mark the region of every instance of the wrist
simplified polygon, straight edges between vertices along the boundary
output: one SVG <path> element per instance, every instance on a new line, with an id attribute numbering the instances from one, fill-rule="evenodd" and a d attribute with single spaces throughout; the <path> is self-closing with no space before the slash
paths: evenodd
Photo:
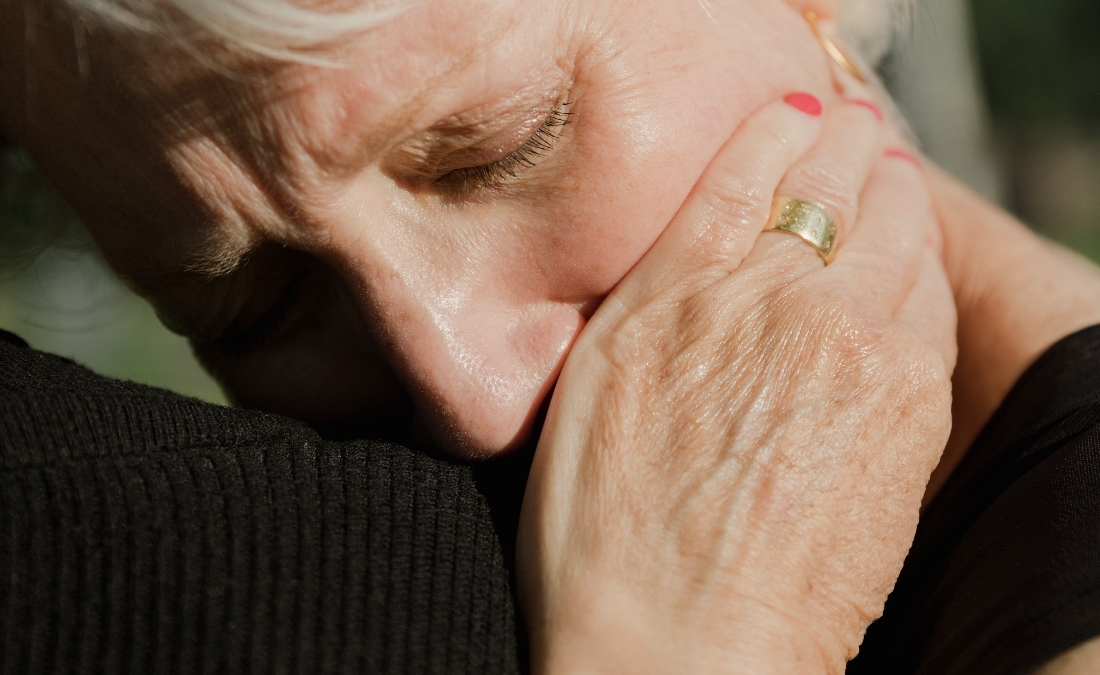
<path id="1" fill-rule="evenodd" d="M 570 594 L 579 600 L 562 604 L 566 607 L 531 634 L 531 662 L 534 675 L 652 675 L 688 672 L 703 675 L 725 673 L 753 673 L 757 675 L 820 675 L 843 672 L 848 654 L 843 650 L 826 650 L 802 624 L 754 602 L 734 598 L 713 609 L 699 605 L 687 607 L 670 605 L 662 607 L 642 603 L 620 583 L 600 584 L 597 592 Z"/>
<path id="2" fill-rule="evenodd" d="M 1017 379 L 1032 362 L 1061 338 L 1100 321 L 1100 268 L 1038 237 L 1019 222 L 933 167 L 929 169 L 930 182 L 945 240 L 945 265 L 952 283 L 958 309 L 959 360 L 953 380 L 955 398 L 952 436 L 930 483 L 926 503 L 935 495 Z"/>

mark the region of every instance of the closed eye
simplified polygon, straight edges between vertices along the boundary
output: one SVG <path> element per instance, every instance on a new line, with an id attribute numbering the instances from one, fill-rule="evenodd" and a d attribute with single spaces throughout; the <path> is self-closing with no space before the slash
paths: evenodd
<path id="1" fill-rule="evenodd" d="M 521 172 L 538 164 L 540 160 L 552 152 L 561 138 L 561 128 L 569 124 L 574 113 L 569 110 L 573 102 L 560 102 L 530 137 L 518 148 L 499 160 L 482 165 L 455 169 L 440 177 L 436 182 L 440 186 L 464 191 L 477 188 L 496 187 L 508 181 L 518 178 Z"/>

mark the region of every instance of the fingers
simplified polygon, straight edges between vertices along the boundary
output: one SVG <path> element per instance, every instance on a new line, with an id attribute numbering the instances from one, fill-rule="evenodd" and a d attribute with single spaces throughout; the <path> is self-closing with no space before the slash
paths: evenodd
<path id="1" fill-rule="evenodd" d="M 917 278 L 910 292 L 897 311 L 895 317 L 899 322 L 908 326 L 917 337 L 933 347 L 943 359 L 948 372 L 953 372 L 957 357 L 956 320 L 952 290 L 939 254 L 931 244 L 924 248 Z"/>
<path id="2" fill-rule="evenodd" d="M 842 249 L 860 211 L 860 197 L 869 173 L 881 156 L 886 129 L 878 108 L 865 100 L 847 101 L 830 112 L 821 141 L 812 151 L 793 165 L 778 187 L 777 196 L 792 197 L 816 204 L 827 212 L 837 228 L 838 246 Z M 768 261 L 785 266 L 792 275 L 800 275 L 821 267 L 821 260 L 812 246 L 798 238 L 782 232 L 765 232 L 750 255 L 750 262 Z"/>
<path id="3" fill-rule="evenodd" d="M 840 247 L 837 257 L 829 270 L 848 289 L 877 303 L 892 316 L 909 294 L 920 272 L 925 249 L 931 240 L 931 230 L 935 222 L 933 205 L 921 170 L 910 161 L 889 153 L 876 163 L 861 196 L 859 215 L 855 225 Z"/>
<path id="4" fill-rule="evenodd" d="M 880 156 L 884 137 L 883 115 L 875 105 L 863 100 L 847 101 L 829 113 L 826 121 L 822 140 L 808 155 L 792 167 L 780 184 L 777 195 L 793 197 L 811 202 L 823 208 L 835 222 L 841 242 L 855 221 L 859 208 L 859 198 L 872 167 Z"/>
<path id="5" fill-rule="evenodd" d="M 627 306 L 655 292 L 676 287 L 705 285 L 726 276 L 738 267 L 757 239 L 768 218 L 774 193 L 785 173 L 819 138 L 823 124 L 818 99 L 802 93 L 768 105 L 746 120 L 714 159 L 676 216 L 651 250 L 621 284 L 615 294 Z"/>
<path id="6" fill-rule="evenodd" d="M 890 134 L 887 141 L 887 149 L 884 154 L 890 158 L 910 163 L 922 173 L 927 185 L 927 177 L 925 161 L 917 150 L 911 147 L 910 142 L 896 134 Z M 939 258 L 943 261 L 945 253 L 945 244 L 942 227 L 937 215 L 937 221 L 929 232 L 930 245 Z"/>

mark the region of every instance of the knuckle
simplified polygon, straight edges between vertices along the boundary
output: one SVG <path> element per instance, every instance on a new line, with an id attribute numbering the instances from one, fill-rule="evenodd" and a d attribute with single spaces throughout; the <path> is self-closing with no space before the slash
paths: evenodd
<path id="1" fill-rule="evenodd" d="M 773 195 L 765 188 L 762 182 L 754 177 L 738 176 L 728 176 L 712 181 L 703 192 L 701 196 L 703 204 L 724 223 L 745 227 L 757 224 L 762 225 L 762 219 L 766 218 L 769 211 Z"/>
<path id="2" fill-rule="evenodd" d="M 839 216 L 845 225 L 850 226 L 851 222 L 858 210 L 860 186 L 855 185 L 856 178 L 849 169 L 838 166 L 828 166 L 815 164 L 799 168 L 795 181 L 798 189 L 802 190 L 805 194 L 794 196 L 812 201 L 823 207 L 835 217 Z"/>
<path id="3" fill-rule="evenodd" d="M 791 349 L 792 364 L 797 363 L 799 368 L 806 367 L 824 382 L 829 382 L 843 388 L 858 387 L 865 379 L 869 358 L 879 348 L 883 329 L 882 322 L 858 301 L 842 293 L 823 293 L 797 282 L 774 290 L 765 297 L 767 334 L 781 337 L 785 350 Z"/>
<path id="4" fill-rule="evenodd" d="M 934 399 L 950 388 L 950 380 L 942 360 L 932 346 L 925 343 L 895 321 L 878 303 L 851 293 L 839 292 L 824 295 L 818 292 L 799 293 L 794 305 L 783 308 L 785 313 L 803 316 L 802 325 L 807 326 L 808 342 L 813 344 L 823 372 L 834 373 L 836 378 L 858 388 L 903 388 L 910 394 Z"/>
<path id="5" fill-rule="evenodd" d="M 919 347 L 901 348 L 890 353 L 891 361 L 882 364 L 881 398 L 885 401 L 879 416 L 884 428 L 895 430 L 892 435 L 931 452 L 925 453 L 924 459 L 927 464 L 920 473 L 924 475 L 933 469 L 940 450 L 947 441 L 951 426 L 951 404 L 952 400 L 950 380 L 941 362 L 926 357 Z M 900 474 L 911 472 L 921 464 L 905 463 L 894 468 Z"/>
<path id="6" fill-rule="evenodd" d="M 834 300 L 830 309 L 827 324 L 831 328 L 830 347 L 846 363 L 863 364 L 871 354 L 875 354 L 882 343 L 885 327 L 882 318 L 864 302 L 843 294 Z"/>
<path id="7" fill-rule="evenodd" d="M 632 314 L 625 317 L 603 332 L 593 346 L 613 372 L 618 374 L 626 381 L 643 382 L 646 366 L 652 358 L 652 345 L 655 343 L 653 329 L 644 315 Z"/>
<path id="8" fill-rule="evenodd" d="M 702 208 L 699 212 L 698 237 L 682 254 L 672 273 L 673 283 L 684 286 L 683 291 L 693 294 L 730 274 L 737 265 L 751 243 L 766 221 L 770 212 L 772 196 L 759 180 L 744 176 L 730 176 L 722 180 L 712 181 L 697 195 Z"/>
<path id="9" fill-rule="evenodd" d="M 950 411 L 952 395 L 951 373 L 942 358 L 933 346 L 915 338 L 910 338 L 904 351 L 909 365 L 909 381 L 913 382 L 916 389 L 928 403 L 943 410 Z"/>

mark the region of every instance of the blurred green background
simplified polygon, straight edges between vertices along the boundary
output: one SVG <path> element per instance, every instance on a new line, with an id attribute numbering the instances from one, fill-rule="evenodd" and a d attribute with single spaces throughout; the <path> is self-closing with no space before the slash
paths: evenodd
<path id="1" fill-rule="evenodd" d="M 978 60 L 991 115 L 993 130 L 1004 178 L 1008 206 L 1037 229 L 1077 249 L 1096 260 L 1100 260 L 1100 0 L 972 0 Z"/>
<path id="2" fill-rule="evenodd" d="M 880 70 L 928 154 L 988 197 L 1005 205 L 1036 229 L 1100 262 L 1100 0 L 918 0 L 913 20 Z M 74 216 L 19 151 L 5 151 L 0 162 L 0 327 L 18 334 L 39 349 L 71 357 L 101 373 L 163 387 L 222 404 L 225 397 L 194 360 L 185 340 L 162 329 L 151 308 L 110 275 Z"/>
<path id="3" fill-rule="evenodd" d="M 0 328 L 14 332 L 36 348 L 69 357 L 101 373 L 169 389 L 216 403 L 226 403 L 223 393 L 194 360 L 186 340 L 165 330 L 148 304 L 133 293 L 110 273 L 78 219 L 21 152 L 9 151 L 0 156 Z"/>

